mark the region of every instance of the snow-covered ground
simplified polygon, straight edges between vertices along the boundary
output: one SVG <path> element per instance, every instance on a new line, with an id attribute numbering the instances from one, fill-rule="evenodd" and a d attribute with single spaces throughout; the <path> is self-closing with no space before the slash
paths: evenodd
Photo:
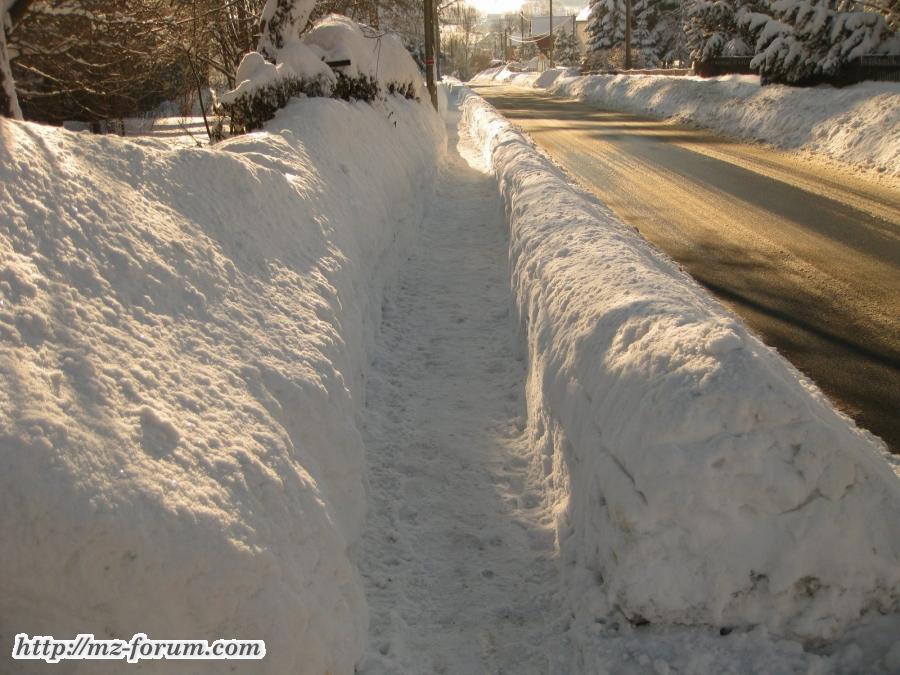
<path id="1" fill-rule="evenodd" d="M 181 138 L 106 138 L 0 119 L 0 137 L 10 159 L 0 166 L 0 579 L 0 634 L 75 635 L 266 639 L 268 656 L 245 671 L 273 673 L 524 673 L 893 672 L 899 671 L 900 485 L 874 440 L 835 412 L 816 389 L 643 239 L 574 187 L 489 105 L 458 87 L 446 120 L 452 147 L 431 199 L 447 135 L 428 105 L 396 99 L 372 105 L 320 99 L 295 100 L 261 131 L 206 148 L 181 147 Z M 69 673 L 103 672 L 96 662 L 70 662 Z"/>
<path id="2" fill-rule="evenodd" d="M 361 563 L 371 610 L 371 641 L 359 673 L 393 675 L 400 673 L 569 672 L 566 646 L 558 641 L 562 614 L 555 599 L 557 570 L 553 530 L 541 503 L 539 487 L 528 483 L 523 398 L 525 371 L 508 285 L 506 222 L 497 186 L 465 137 L 456 137 L 457 113 L 450 112 L 450 158 L 439 178 L 439 188 L 425 218 L 420 240 L 402 275 L 398 290 L 387 295 L 382 333 L 368 389 L 365 439 L 368 453 L 371 510 Z"/>
<path id="3" fill-rule="evenodd" d="M 539 73 L 513 73 L 502 67 L 483 71 L 473 78 L 473 82 L 504 82 L 518 86 L 542 88 L 557 96 L 576 98 L 604 108 L 647 115 L 709 128 L 730 136 L 763 142 L 779 147 L 825 157 L 853 167 L 894 178 L 900 178 L 900 82 L 867 82 L 839 89 L 824 85 L 812 88 L 795 88 L 777 85 L 762 87 L 757 76 L 736 75 L 705 79 L 696 77 L 605 75 L 580 76 L 573 70 L 555 69 Z"/>
<path id="4" fill-rule="evenodd" d="M 381 313 L 382 289 L 392 280 L 421 220 L 444 142 L 443 127 L 428 105 L 394 98 L 372 105 L 321 99 L 295 100 L 261 132 L 228 140 L 210 149 L 173 147 L 169 139 L 104 137 L 0 119 L 4 159 L 0 167 L 0 585 L 0 631 L 7 639 L 19 632 L 68 638 L 91 631 L 99 638 L 145 632 L 153 637 L 266 639 L 267 656 L 252 673 L 351 673 L 366 641 L 367 611 L 354 556 L 366 509 L 363 444 L 357 423 L 363 408 L 366 372 Z M 67 672 L 100 673 L 100 662 L 69 662 Z M 7 662 L 2 672 L 20 672 L 26 664 Z M 121 664 L 107 662 L 107 672 L 122 672 Z"/>

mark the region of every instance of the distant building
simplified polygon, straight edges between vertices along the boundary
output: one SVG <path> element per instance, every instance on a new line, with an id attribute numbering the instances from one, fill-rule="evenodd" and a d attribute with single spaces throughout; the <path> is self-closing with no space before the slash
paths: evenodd
<path id="1" fill-rule="evenodd" d="M 575 15 L 553 15 L 553 29 L 555 34 L 562 32 L 566 32 L 571 34 L 575 32 Z M 528 17 L 531 29 L 530 34 L 534 36 L 550 34 L 550 18 L 548 14 L 547 16 L 538 16 Z"/>
<path id="2" fill-rule="evenodd" d="M 575 18 L 575 33 L 579 44 L 579 48 L 582 53 L 586 52 L 587 42 L 587 28 L 590 16 L 591 8 L 589 4 L 579 11 Z"/>

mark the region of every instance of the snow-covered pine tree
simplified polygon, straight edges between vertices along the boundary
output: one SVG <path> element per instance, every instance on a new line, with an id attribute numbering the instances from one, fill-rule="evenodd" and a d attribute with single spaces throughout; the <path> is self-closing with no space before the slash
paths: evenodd
<path id="1" fill-rule="evenodd" d="M 626 9 L 624 0 L 593 0 L 587 28 L 587 52 L 593 52 L 615 48 L 624 44 L 625 32 Z"/>
<path id="2" fill-rule="evenodd" d="M 633 26 L 632 31 L 632 45 L 634 61 L 637 67 L 657 67 L 661 61 L 658 51 L 659 35 L 657 31 L 659 20 L 660 0 L 634 0 L 632 7 Z"/>
<path id="3" fill-rule="evenodd" d="M 751 33 L 743 18 L 759 11 L 762 0 L 752 0 L 748 2 L 741 0 L 693 0 L 688 9 L 685 30 L 692 60 L 701 63 L 720 56 L 749 56 L 753 54 Z"/>
<path id="4" fill-rule="evenodd" d="M 682 0 L 632 0 L 632 54 L 635 65 L 639 67 L 654 67 L 684 59 L 685 41 Z M 624 0 L 596 0 L 592 8 L 587 30 L 588 37 L 587 52 L 596 61 L 614 61 L 624 47 L 626 9 Z M 606 65 L 622 65 L 617 63 L 609 63 Z"/>
<path id="5" fill-rule="evenodd" d="M 553 57 L 555 64 L 563 66 L 572 66 L 576 64 L 578 60 L 578 44 L 574 35 L 567 31 L 556 32 L 554 44 L 554 53 Z"/>
<path id="6" fill-rule="evenodd" d="M 672 65 L 676 61 L 682 63 L 688 59 L 687 46 L 687 39 L 685 33 L 685 6 L 688 0 L 658 0 L 658 17 L 656 27 L 656 53 L 660 64 L 667 67 Z"/>
<path id="7" fill-rule="evenodd" d="M 848 63 L 864 54 L 877 52 L 894 40 L 883 15 L 869 11 L 862 11 L 860 3 L 829 0 L 774 0 L 770 7 L 771 17 L 748 15 L 743 22 L 757 33 L 756 55 L 751 66 L 758 70 L 765 81 L 792 84 L 811 84 L 837 76 Z"/>

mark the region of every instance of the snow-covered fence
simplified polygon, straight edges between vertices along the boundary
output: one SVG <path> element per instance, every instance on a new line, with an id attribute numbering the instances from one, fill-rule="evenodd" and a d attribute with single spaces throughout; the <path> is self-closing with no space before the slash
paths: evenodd
<path id="1" fill-rule="evenodd" d="M 873 54 L 864 55 L 848 64 L 839 76 L 838 84 L 845 85 L 866 81 L 900 82 L 900 54 Z"/>
<path id="2" fill-rule="evenodd" d="M 746 626 L 762 624 L 776 633 L 811 639 L 835 636 L 866 612 L 900 610 L 900 482 L 882 456 L 883 446 L 835 410 L 815 386 L 754 335 L 704 289 L 604 207 L 577 189 L 489 104 L 466 90 L 457 89 L 466 125 L 500 181 L 509 217 L 512 284 L 529 354 L 528 408 L 535 463 L 557 514 L 558 542 L 574 612 L 583 621 L 619 611 L 631 621 Z"/>
<path id="3" fill-rule="evenodd" d="M 847 63 L 839 71 L 827 76 L 822 76 L 806 81 L 807 85 L 828 83 L 838 86 L 846 86 L 866 81 L 900 82 L 900 55 L 872 54 L 862 56 Z M 737 57 L 720 56 L 694 64 L 694 72 L 699 76 L 708 78 L 731 74 L 756 74 L 757 70 L 752 67 L 753 56 Z M 669 74 L 663 72 L 653 74 Z"/>
<path id="4" fill-rule="evenodd" d="M 704 61 L 699 61 L 694 64 L 694 73 L 702 77 L 713 77 L 730 74 L 755 74 L 756 72 L 751 66 L 752 56 L 721 56 L 708 59 Z"/>

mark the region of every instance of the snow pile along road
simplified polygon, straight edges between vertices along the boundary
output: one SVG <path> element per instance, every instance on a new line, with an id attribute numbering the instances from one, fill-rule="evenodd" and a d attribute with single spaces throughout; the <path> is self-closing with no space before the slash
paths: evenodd
<path id="1" fill-rule="evenodd" d="M 0 119 L 4 160 L 0 166 L 0 521 L 0 632 L 9 639 L 18 632 L 69 638 L 81 633 L 128 638 L 137 631 L 158 638 L 264 638 L 268 656 L 252 665 L 255 673 L 351 673 L 366 640 L 366 607 L 353 556 L 365 511 L 363 443 L 355 421 L 362 407 L 369 350 L 380 322 L 381 296 L 421 219 L 445 138 L 438 116 L 425 104 L 392 97 L 373 105 L 322 99 L 294 100 L 260 133 L 234 138 L 208 150 L 172 148 L 159 140 L 94 136 Z M 70 672 L 99 672 L 95 662 L 70 662 Z"/>
<path id="2" fill-rule="evenodd" d="M 783 148 L 818 154 L 843 163 L 900 178 L 900 82 L 868 82 L 842 88 L 824 85 L 812 88 L 798 88 L 776 85 L 761 87 L 757 76 L 728 76 L 706 79 L 696 77 L 605 75 L 581 76 L 571 70 L 557 69 L 540 73 L 511 73 L 505 70 L 491 69 L 473 77 L 473 82 L 502 81 L 519 86 L 544 88 L 556 96 L 577 98 L 602 108 L 653 116 L 712 129 L 730 136 L 761 141 Z"/>
<path id="3" fill-rule="evenodd" d="M 597 618 L 621 613 L 633 623 L 709 624 L 727 627 L 761 625 L 778 634 L 801 639 L 834 638 L 866 612 L 895 612 L 900 606 L 900 482 L 882 456 L 880 443 L 835 411 L 819 391 L 778 354 L 765 346 L 701 287 L 606 209 L 568 184 L 558 170 L 484 100 L 460 88 L 465 124 L 499 178 L 509 217 L 512 284 L 530 358 L 527 394 L 535 467 L 542 473 L 548 499 L 557 512 L 557 539 L 575 616 L 590 626 Z"/>
<path id="4" fill-rule="evenodd" d="M 512 84 L 517 86 L 530 87 L 537 86 L 536 82 L 543 75 L 540 72 L 529 70 L 522 71 L 518 70 L 510 70 L 507 66 L 491 67 L 480 72 L 471 78 L 470 82 L 477 84 L 481 83 L 494 82 Z M 543 72 L 548 73 L 556 73 L 563 72 L 562 69 L 551 69 Z"/>

